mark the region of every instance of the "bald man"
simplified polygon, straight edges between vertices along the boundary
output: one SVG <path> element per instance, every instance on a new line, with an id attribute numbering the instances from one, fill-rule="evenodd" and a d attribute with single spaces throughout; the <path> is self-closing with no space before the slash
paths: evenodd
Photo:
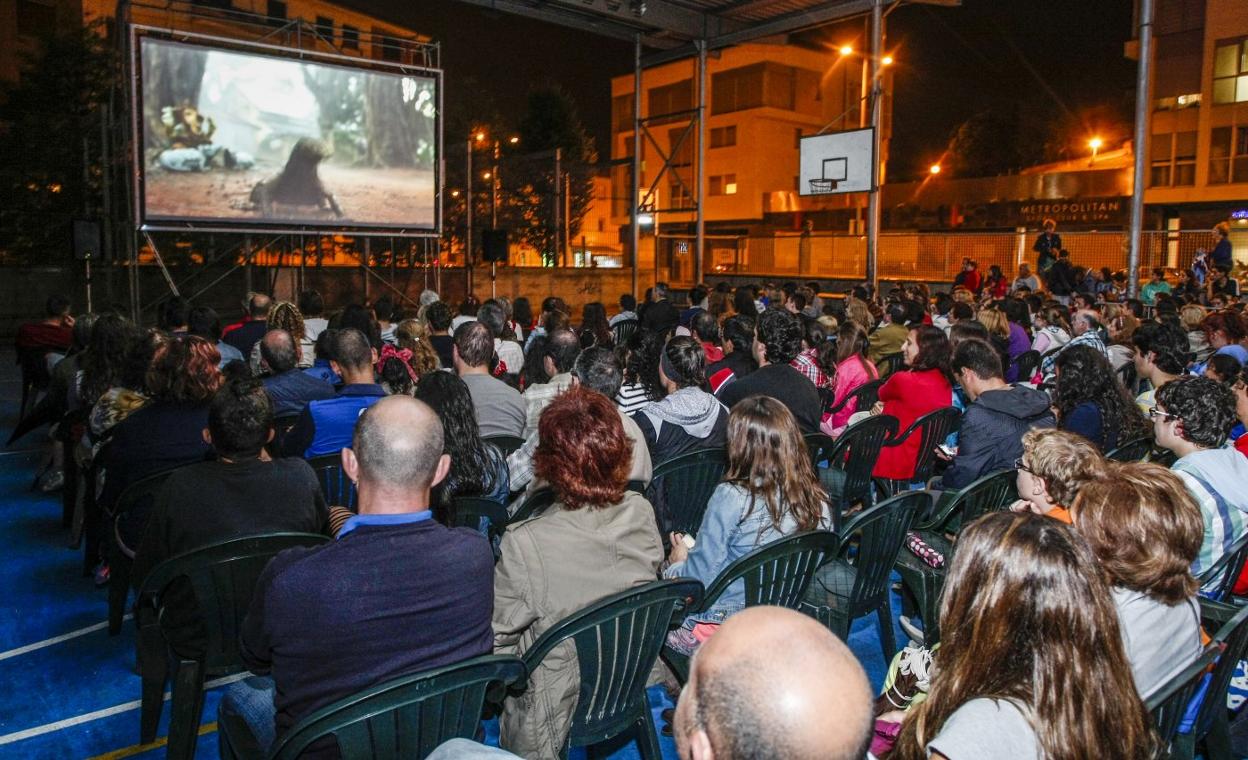
<path id="1" fill-rule="evenodd" d="M 858 760 L 866 755 L 873 725 L 872 695 L 865 673 L 846 645 L 812 618 L 780 607 L 751 607 L 729 618 L 695 655 L 689 677 L 676 708 L 673 731 L 680 760 L 744 760 L 748 758 L 785 758 L 789 760 Z"/>
<path id="2" fill-rule="evenodd" d="M 273 301 L 268 295 L 260 293 L 252 293 L 245 304 L 246 315 L 242 321 L 229 326 L 223 330 L 222 341 L 235 348 L 245 357 L 250 356 L 253 347 L 264 335 L 267 330 L 267 316 Z"/>
<path id="3" fill-rule="evenodd" d="M 334 398 L 336 394 L 332 385 L 320 378 L 304 372 L 298 368 L 300 349 L 298 342 L 285 330 L 269 330 L 260 341 L 260 353 L 262 364 L 268 374 L 262 381 L 266 392 L 271 400 L 274 416 L 278 418 L 300 415 L 309 402 Z"/>
<path id="4" fill-rule="evenodd" d="M 359 416 L 350 448 L 342 450 L 343 470 L 357 484 L 359 513 L 347 521 L 334 542 L 316 548 L 287 550 L 272 560 L 260 578 L 240 635 L 242 657 L 252 672 L 265 677 L 234 685 L 223 699 L 218 718 L 233 742 L 264 753 L 302 718 L 332 702 L 401 675 L 451 664 L 492 651 L 493 553 L 485 537 L 472 529 L 444 527 L 430 518 L 430 489 L 445 478 L 451 461 L 443 452 L 443 430 L 436 413 L 423 403 L 404 395 L 380 399 Z M 314 751 L 302 757 L 322 757 Z"/>

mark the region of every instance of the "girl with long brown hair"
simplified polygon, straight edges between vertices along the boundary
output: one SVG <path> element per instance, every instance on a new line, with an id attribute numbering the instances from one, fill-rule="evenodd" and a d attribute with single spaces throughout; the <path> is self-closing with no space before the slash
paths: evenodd
<path id="1" fill-rule="evenodd" d="M 866 383 L 878 378 L 879 372 L 872 362 L 867 358 L 868 336 L 866 329 L 854 320 L 847 320 L 838 328 L 833 383 L 833 406 L 839 404 L 850 394 Z M 840 434 L 849 423 L 850 417 L 857 411 L 866 411 L 857 409 L 857 399 L 848 403 L 836 413 L 828 416 L 821 422 L 821 431 L 834 437 Z"/>
<path id="2" fill-rule="evenodd" d="M 671 533 L 671 549 L 665 577 L 694 577 L 708 587 L 725 567 L 760 546 L 793 533 L 831 527 L 832 523 L 827 497 L 815 473 L 794 416 L 781 402 L 767 396 L 750 396 L 735 404 L 729 417 L 727 437 L 728 466 L 723 481 L 712 494 L 692 549 L 687 548 L 682 534 Z M 683 627 L 669 635 L 669 642 L 680 651 L 691 653 L 724 619 L 744 607 L 744 584 L 741 580 L 729 588 L 710 611 L 687 619 Z"/>
<path id="3" fill-rule="evenodd" d="M 939 622 L 943 637 L 927 700 L 907 712 L 891 760 L 984 757 L 1127 760 L 1152 756 L 1155 740 L 1149 717 L 1132 680 L 1111 595 L 1089 546 L 1066 525 L 1031 513 L 994 512 L 974 522 L 962 531 L 946 583 Z"/>

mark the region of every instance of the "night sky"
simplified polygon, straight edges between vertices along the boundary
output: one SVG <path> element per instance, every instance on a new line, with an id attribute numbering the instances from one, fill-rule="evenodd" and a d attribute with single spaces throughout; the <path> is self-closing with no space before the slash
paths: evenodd
<path id="1" fill-rule="evenodd" d="M 1007 107 L 1021 99 L 1037 101 L 1055 120 L 1072 113 L 1091 131 L 1128 138 L 1135 63 L 1123 56 L 1123 43 L 1132 36 L 1132 0 L 964 0 L 960 8 L 905 6 L 889 15 L 887 48 L 897 54 L 891 179 L 904 179 L 939 157 L 956 126 L 979 110 Z M 538 83 L 557 83 L 572 96 L 604 159 L 609 135 L 610 77 L 632 72 L 632 43 L 487 10 L 452 0 L 345 0 L 345 4 L 424 33 L 441 42 L 448 113 L 453 115 L 457 103 L 468 97 L 472 112 L 494 111 L 505 120 L 518 120 L 529 88 Z"/>

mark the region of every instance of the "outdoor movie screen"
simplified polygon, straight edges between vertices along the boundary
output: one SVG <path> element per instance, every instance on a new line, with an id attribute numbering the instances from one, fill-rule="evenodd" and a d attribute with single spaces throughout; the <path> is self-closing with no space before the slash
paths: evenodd
<path id="1" fill-rule="evenodd" d="M 165 225 L 218 227 L 372 228 L 428 232 L 437 229 L 436 197 L 439 139 L 439 74 L 429 70 L 382 70 L 178 41 L 145 34 L 139 38 L 138 120 L 142 151 L 140 158 L 140 220 L 146 228 Z"/>

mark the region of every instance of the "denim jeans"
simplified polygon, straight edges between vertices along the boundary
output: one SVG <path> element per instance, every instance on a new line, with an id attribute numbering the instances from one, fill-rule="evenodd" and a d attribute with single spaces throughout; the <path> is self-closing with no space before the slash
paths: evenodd
<path id="1" fill-rule="evenodd" d="M 236 724 L 241 720 L 250 731 L 251 737 L 242 737 L 243 741 L 253 740 L 255 744 L 251 747 L 235 747 L 241 756 L 267 755 L 275 743 L 276 730 L 275 725 L 276 708 L 274 703 L 275 683 L 271 677 L 253 675 L 227 686 L 218 707 L 218 721 L 220 725 L 227 717 L 236 719 L 230 722 Z M 247 752 L 248 748 L 258 752 Z M 231 734 L 232 741 L 237 738 Z"/>

